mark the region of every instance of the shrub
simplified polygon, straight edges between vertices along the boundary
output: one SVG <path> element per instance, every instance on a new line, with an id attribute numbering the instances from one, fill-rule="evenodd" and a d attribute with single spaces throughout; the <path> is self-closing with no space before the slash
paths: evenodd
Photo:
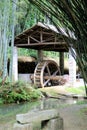
<path id="1" fill-rule="evenodd" d="M 33 88 L 33 86 L 32 88 L 30 84 L 27 84 L 23 82 L 18 82 L 14 84 L 9 83 L 5 83 L 3 87 L 1 84 L 0 89 L 0 104 L 5 103 L 18 103 L 27 101 L 31 101 L 39 99 L 41 96 L 41 95 L 40 91 Z"/>

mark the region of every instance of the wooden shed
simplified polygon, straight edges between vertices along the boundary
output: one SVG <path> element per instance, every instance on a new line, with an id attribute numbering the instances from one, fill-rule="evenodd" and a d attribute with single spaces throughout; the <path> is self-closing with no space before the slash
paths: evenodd
<path id="1" fill-rule="evenodd" d="M 44 24 L 39 22 L 40 23 L 38 23 L 29 29 L 26 30 L 17 36 L 15 38 L 14 43 L 15 47 L 14 52 L 14 59 L 15 65 L 16 67 L 17 65 L 17 53 L 16 55 L 17 51 L 17 48 L 22 48 L 33 49 L 37 50 L 38 54 L 38 62 L 42 63 L 40 64 L 35 68 L 40 68 L 41 65 L 41 71 L 43 70 L 47 73 L 49 74 L 44 77 L 46 78 L 41 79 L 42 84 L 43 84 L 42 86 L 47 83 L 53 78 L 55 80 L 58 77 L 54 78 L 52 77 L 56 76 L 58 76 L 59 74 L 59 70 L 58 71 L 58 75 L 57 75 L 57 71 L 56 70 L 58 67 L 55 62 L 52 62 L 52 64 L 49 60 L 48 63 L 50 64 L 46 64 L 44 60 L 43 62 L 43 50 L 48 51 L 53 51 L 60 52 L 60 71 L 63 76 L 64 70 L 64 52 L 68 52 L 69 50 L 69 44 L 67 42 L 68 38 L 71 38 L 69 37 L 68 37 L 64 29 L 62 28 L 57 29 L 55 26 L 51 25 Z M 38 75 L 40 75 L 41 77 L 42 71 L 40 74 L 35 71 L 39 71 L 39 69 L 34 71 L 38 74 L 36 76 L 35 83 L 37 79 L 37 83 L 40 82 L 38 78 L 39 77 Z M 53 66 L 54 70 L 54 72 L 51 72 L 51 70 L 48 70 L 52 67 L 46 67 L 46 65 L 49 66 L 49 65 Z M 18 71 L 15 71 L 16 75 L 17 78 L 18 72 Z M 75 80 L 75 79 L 76 74 L 74 77 L 75 78 L 71 77 L 71 78 Z M 73 36 L 73 33 L 69 32 L 71 33 L 69 34 Z M 74 64 L 74 70 L 73 70 L 75 73 L 75 66 Z M 17 68 L 17 67 L 16 68 L 14 67 L 17 70 Z M 43 74 L 42 77 L 44 74 L 43 72 Z M 39 85 L 41 85 L 40 83 Z M 45 65 L 42 65 L 43 64 Z M 48 78 L 49 77 L 51 78 Z"/>

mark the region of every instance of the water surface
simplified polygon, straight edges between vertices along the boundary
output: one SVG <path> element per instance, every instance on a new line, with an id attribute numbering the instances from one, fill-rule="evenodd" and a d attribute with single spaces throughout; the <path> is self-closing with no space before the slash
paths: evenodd
<path id="1" fill-rule="evenodd" d="M 76 102 L 72 100 L 68 100 L 62 99 L 64 100 L 60 99 L 62 100 L 56 99 L 45 99 L 35 102 L 31 102 L 31 103 L 29 102 L 20 104 L 16 104 L 4 105 L 0 106 L 0 130 L 11 130 L 13 129 L 13 125 L 16 121 L 16 114 L 28 113 L 26 112 L 30 111 L 44 110 L 47 109 L 57 108 L 59 109 L 61 107 L 65 107 L 65 106 L 73 103 Z"/>

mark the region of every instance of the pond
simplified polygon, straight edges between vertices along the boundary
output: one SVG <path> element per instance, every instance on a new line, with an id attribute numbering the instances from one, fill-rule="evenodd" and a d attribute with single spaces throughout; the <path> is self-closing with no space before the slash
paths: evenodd
<path id="1" fill-rule="evenodd" d="M 33 111 L 45 109 L 58 108 L 58 109 L 62 107 L 66 107 L 64 106 L 71 104 L 76 103 L 76 101 L 69 99 L 71 100 L 61 99 L 62 100 L 56 99 L 45 99 L 35 102 L 27 103 L 29 102 L 21 104 L 16 104 L 4 105 L 0 106 L 0 130 L 11 130 L 13 129 L 13 125 L 16 121 L 16 114 L 20 114 L 25 113 L 29 111 Z"/>

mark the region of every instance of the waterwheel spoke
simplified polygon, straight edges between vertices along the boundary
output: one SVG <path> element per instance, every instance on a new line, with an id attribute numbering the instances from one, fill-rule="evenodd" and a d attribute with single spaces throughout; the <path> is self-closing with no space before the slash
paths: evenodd
<path id="1" fill-rule="evenodd" d="M 49 78 L 47 81 L 46 79 L 46 83 L 45 81 L 43 86 L 47 86 L 46 85 L 50 80 Z"/>
<path id="2" fill-rule="evenodd" d="M 48 65 L 46 66 L 48 73 L 49 77 L 51 74 L 50 70 Z"/>
<path id="3" fill-rule="evenodd" d="M 51 75 L 51 73 L 48 65 L 46 66 L 48 74 L 50 77 Z M 50 80 L 51 79 L 47 79 L 44 84 L 45 87 L 46 85 Z"/>
<path id="4" fill-rule="evenodd" d="M 43 86 L 47 86 L 46 85 L 50 80 L 49 78 L 47 81 L 46 79 L 46 83 L 45 81 Z M 57 71 L 56 71 L 52 74 L 53 78 L 58 72 L 58 69 Z"/>
<path id="5" fill-rule="evenodd" d="M 58 70 L 56 71 L 51 75 L 54 76 L 58 73 Z"/>
<path id="6" fill-rule="evenodd" d="M 51 74 L 50 70 L 48 65 L 45 67 L 47 68 L 48 76 L 52 75 Z M 46 78 L 43 86 L 45 86 L 50 80 L 51 79 L 47 79 L 46 81 Z"/>

